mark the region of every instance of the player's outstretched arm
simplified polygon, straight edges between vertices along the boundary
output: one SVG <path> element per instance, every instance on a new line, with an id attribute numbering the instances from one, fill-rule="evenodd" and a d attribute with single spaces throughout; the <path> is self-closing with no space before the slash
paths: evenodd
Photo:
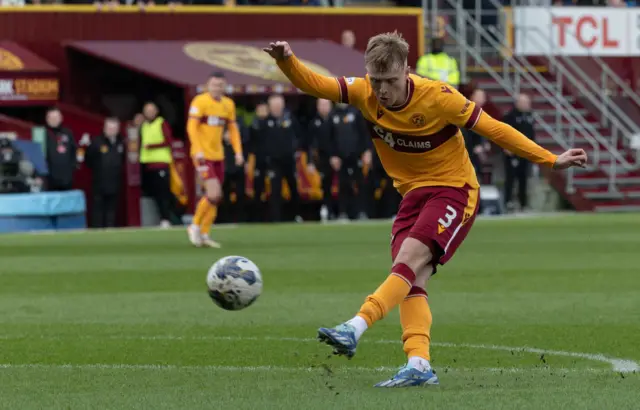
<path id="1" fill-rule="evenodd" d="M 483 112 L 478 119 L 473 129 L 477 133 L 491 140 L 503 148 L 508 150 L 519 156 L 538 164 L 547 165 L 556 169 L 565 169 L 573 166 L 586 167 L 587 157 L 586 152 L 581 149 L 571 149 L 558 156 L 555 155 L 540 146 L 509 125 L 495 119 Z"/>
<path id="2" fill-rule="evenodd" d="M 512 127 L 491 117 L 457 91 L 445 83 L 441 83 L 440 92 L 437 97 L 437 106 L 445 118 L 451 123 L 463 128 L 472 129 L 477 133 L 494 142 L 503 148 L 535 163 L 559 169 L 564 169 L 574 166 L 586 167 L 587 155 L 583 149 L 572 149 L 558 156 L 541 147 L 537 144 Z"/>
<path id="3" fill-rule="evenodd" d="M 306 93 L 318 98 L 322 98 L 337 102 L 341 102 L 342 96 L 341 86 L 335 78 L 327 77 L 314 72 L 304 65 L 301 61 L 296 58 L 287 42 L 278 41 L 274 43 L 270 43 L 269 47 L 262 49 L 275 59 L 280 69 L 288 78 L 294 86 Z M 346 83 L 344 86 L 346 92 Z"/>

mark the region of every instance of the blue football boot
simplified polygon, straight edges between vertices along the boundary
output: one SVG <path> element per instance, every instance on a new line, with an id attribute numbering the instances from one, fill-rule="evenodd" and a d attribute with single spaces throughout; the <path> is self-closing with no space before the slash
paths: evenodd
<path id="1" fill-rule="evenodd" d="M 375 387 L 385 387 L 389 388 L 394 387 L 411 387 L 418 386 L 439 385 L 439 380 L 435 373 L 431 368 L 423 372 L 409 365 L 406 365 L 400 369 L 397 374 L 390 379 L 376 384 Z"/>
<path id="2" fill-rule="evenodd" d="M 343 355 L 350 359 L 355 355 L 357 343 L 355 335 L 355 327 L 347 323 L 343 323 L 333 328 L 322 328 L 318 329 L 318 340 L 327 344 L 333 348 L 336 355 Z"/>

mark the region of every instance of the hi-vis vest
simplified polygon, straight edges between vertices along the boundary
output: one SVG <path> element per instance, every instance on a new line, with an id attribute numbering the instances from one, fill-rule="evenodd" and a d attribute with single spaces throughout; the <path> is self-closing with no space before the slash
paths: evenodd
<path id="1" fill-rule="evenodd" d="M 459 85 L 460 75 L 456 60 L 445 53 L 440 53 L 436 54 L 427 54 L 420 57 L 417 63 L 416 73 L 431 80 L 442 81 L 456 87 Z"/>
<path id="2" fill-rule="evenodd" d="M 163 133 L 162 126 L 164 121 L 162 117 L 157 117 L 152 123 L 144 122 L 141 127 L 141 145 L 139 162 L 143 164 L 152 163 L 172 163 L 172 155 L 170 147 L 154 148 L 149 149 L 145 148 L 148 145 L 160 144 L 164 142 L 165 138 Z"/>

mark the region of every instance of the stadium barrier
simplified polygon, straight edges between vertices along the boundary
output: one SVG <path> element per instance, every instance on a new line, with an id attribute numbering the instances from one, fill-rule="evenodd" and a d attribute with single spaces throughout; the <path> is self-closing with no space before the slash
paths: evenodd
<path id="1" fill-rule="evenodd" d="M 86 229 L 85 213 L 86 209 L 85 197 L 83 191 L 76 191 L 18 194 L 0 194 L 0 233 L 35 231 L 43 231 L 77 229 Z"/>

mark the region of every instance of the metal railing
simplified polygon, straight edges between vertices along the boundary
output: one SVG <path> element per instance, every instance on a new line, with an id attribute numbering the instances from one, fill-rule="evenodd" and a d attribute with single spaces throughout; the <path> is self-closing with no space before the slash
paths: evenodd
<path id="1" fill-rule="evenodd" d="M 597 56 L 591 54 L 587 55 L 598 67 L 601 73 L 600 78 L 601 82 L 594 81 L 573 59 L 564 55 L 546 52 L 544 56 L 549 62 L 552 69 L 566 73 L 570 70 L 576 75 L 572 78 L 578 80 L 574 85 L 583 96 L 587 98 L 600 114 L 601 126 L 619 127 L 623 137 L 629 143 L 633 135 L 637 135 L 640 131 L 640 127 L 611 99 L 606 91 L 609 87 L 609 80 L 640 108 L 640 97 L 617 75 L 611 69 L 604 61 Z M 550 44 L 551 49 L 557 49 L 553 42 L 551 34 L 543 32 L 540 28 L 531 26 L 514 24 L 515 31 L 522 31 L 522 36 L 527 36 L 528 40 L 536 43 L 540 50 L 548 50 Z M 566 34 L 575 38 L 576 33 L 566 29 Z M 553 17 L 551 7 L 539 8 L 545 10 Z"/>
<path id="2" fill-rule="evenodd" d="M 545 131 L 564 149 L 571 147 L 579 136 L 591 147 L 591 163 L 598 166 L 602 157 L 602 149 L 607 151 L 611 160 L 608 175 L 608 189 L 612 192 L 617 191 L 616 182 L 617 168 L 634 169 L 638 164 L 630 164 L 618 149 L 618 139 L 621 134 L 629 137 L 639 128 L 620 108 L 607 99 L 603 102 L 600 98 L 602 91 L 597 97 L 589 92 L 583 81 L 588 83 L 589 88 L 593 89 L 594 83 L 571 59 L 567 64 L 576 74 L 568 69 L 553 56 L 546 56 L 555 75 L 554 81 L 550 81 L 539 73 L 527 59 L 514 56 L 502 56 L 502 74 L 498 73 L 485 59 L 486 49 L 485 44 L 489 46 L 491 56 L 500 54 L 505 50 L 510 50 L 510 45 L 502 30 L 495 29 L 490 32 L 479 22 L 484 11 L 479 8 L 480 2 L 476 1 L 476 8 L 473 17 L 468 10 L 463 9 L 459 1 L 451 0 L 443 0 L 444 5 L 451 7 L 455 19 L 447 27 L 448 34 L 455 39 L 460 51 L 460 70 L 466 70 L 468 54 L 513 98 L 518 94 L 523 80 L 555 108 L 554 122 L 550 123 L 538 115 L 533 115 L 541 128 Z M 563 90 L 566 83 L 571 85 L 587 96 L 591 103 L 600 110 L 609 123 L 613 125 L 611 138 L 604 137 L 563 95 Z M 575 190 L 573 182 L 573 169 L 567 175 L 567 189 L 570 193 Z M 430 16 L 446 13 L 446 10 L 438 10 L 437 2 L 431 2 Z M 471 29 L 475 38 L 469 42 L 467 26 Z M 499 14 L 501 5 L 492 0 Z"/>

